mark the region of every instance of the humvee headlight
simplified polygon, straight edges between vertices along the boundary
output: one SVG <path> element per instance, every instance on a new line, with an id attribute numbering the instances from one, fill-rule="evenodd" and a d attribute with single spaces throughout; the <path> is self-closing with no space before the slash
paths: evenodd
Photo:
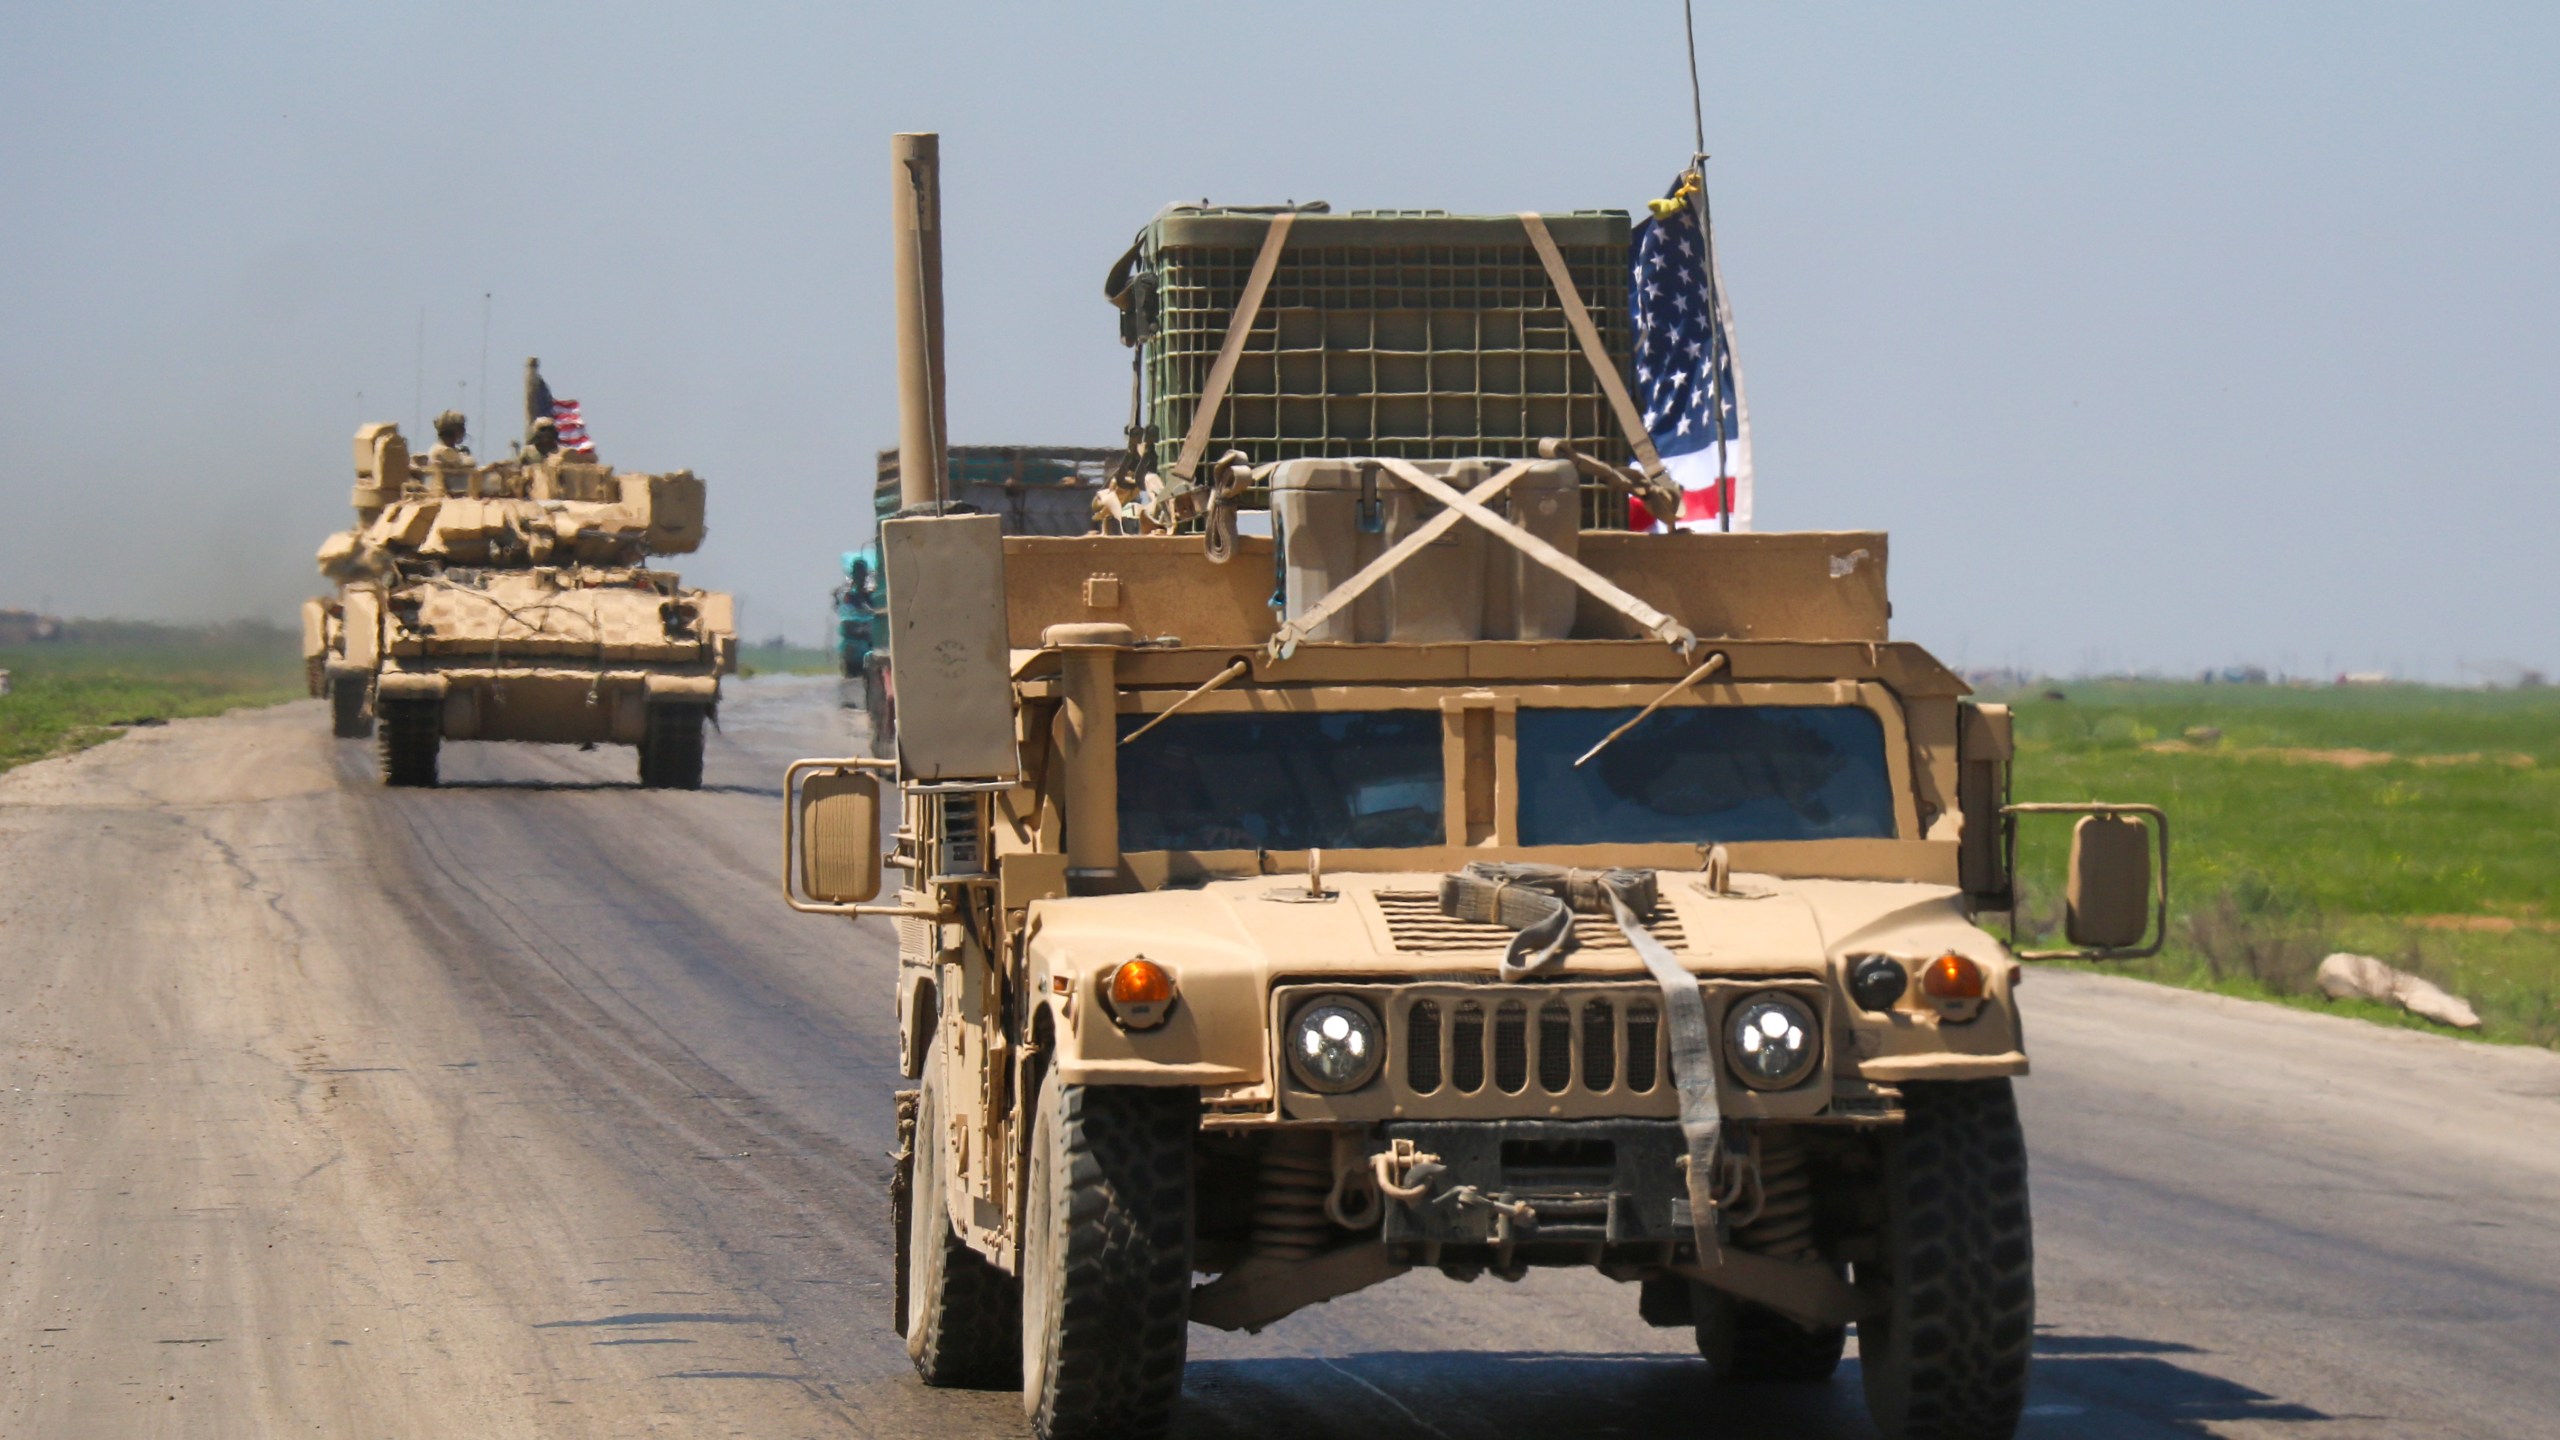
<path id="1" fill-rule="evenodd" d="M 1307 1088 L 1324 1093 L 1343 1093 L 1363 1087 L 1378 1072 L 1383 1056 L 1381 1028 L 1375 1012 L 1366 1004 L 1348 996 L 1330 995 L 1317 997 L 1300 1006 L 1290 1019 L 1286 1033 L 1287 1060 L 1293 1075 Z"/>
<path id="2" fill-rule="evenodd" d="M 1729 1012 L 1726 1025 L 1727 1060 L 1752 1088 L 1773 1090 L 1788 1088 L 1801 1081 L 1811 1071 L 1819 1053 L 1819 1026 L 1809 1006 L 1789 994 L 1770 992 L 1739 1001 Z"/>
<path id="3" fill-rule="evenodd" d="M 1981 967 L 1970 958 L 1947 952 L 1931 962 L 1921 972 L 1921 987 L 1926 994 L 1936 1000 L 1977 1000 L 1985 995 L 1985 978 Z"/>
<path id="4" fill-rule="evenodd" d="M 1173 976 L 1165 967 L 1140 955 L 1114 968 L 1103 987 L 1110 1014 L 1124 1029 L 1149 1030 L 1163 1024 L 1178 993 Z"/>

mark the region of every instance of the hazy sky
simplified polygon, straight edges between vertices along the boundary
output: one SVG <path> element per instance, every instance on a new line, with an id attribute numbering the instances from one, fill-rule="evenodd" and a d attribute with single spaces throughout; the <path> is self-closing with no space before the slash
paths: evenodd
<path id="1" fill-rule="evenodd" d="M 150 617 L 291 616 L 323 534 L 346 523 L 351 428 L 480 400 L 483 293 L 494 296 L 488 363 L 501 435 L 517 428 L 521 360 L 537 352 L 614 463 L 707 476 L 712 534 L 686 574 L 740 592 L 750 632 L 819 638 L 836 555 L 867 533 L 873 451 L 895 440 L 886 148 L 893 129 L 943 132 L 954 441 L 1116 444 L 1128 374 L 1099 282 L 1135 228 L 1173 198 L 1487 211 L 1631 206 L 1659 192 L 1690 146 L 1677 2 L 637 6 L 6 4 L 0 26 L 0 605 Z M 1712 185 L 1755 429 L 1762 527 L 1891 530 L 1897 631 L 1962 664 L 2190 668 L 2252 660 L 2308 673 L 2377 667 L 2456 681 L 2500 665 L 2560 665 L 2560 6 L 2144 3 L 2115 6 L 1701 6 Z"/>

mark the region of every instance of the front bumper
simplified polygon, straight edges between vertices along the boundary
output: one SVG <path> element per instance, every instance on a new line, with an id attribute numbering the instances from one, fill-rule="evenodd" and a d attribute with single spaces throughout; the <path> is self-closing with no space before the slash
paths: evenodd
<path id="1" fill-rule="evenodd" d="M 1564 1247 L 1560 1260 L 1588 1261 L 1592 1248 L 1693 1245 L 1690 1210 L 1680 1167 L 1686 1148 L 1677 1122 L 1638 1120 L 1594 1121 L 1403 1121 L 1383 1127 L 1389 1144 L 1404 1140 L 1445 1167 L 1427 1199 L 1387 1203 L 1382 1237 L 1392 1246 L 1417 1247 L 1435 1253 L 1443 1246 L 1493 1246 L 1539 1251 Z"/>

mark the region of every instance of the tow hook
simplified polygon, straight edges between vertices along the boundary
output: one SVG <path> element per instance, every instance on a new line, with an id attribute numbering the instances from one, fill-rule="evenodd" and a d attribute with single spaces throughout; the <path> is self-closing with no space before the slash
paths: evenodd
<path id="1" fill-rule="evenodd" d="M 1436 1155 L 1420 1151 L 1411 1139 L 1393 1139 L 1388 1150 L 1372 1155 L 1372 1167 L 1379 1190 L 1384 1196 L 1411 1205 L 1447 1206 L 1458 1209 L 1480 1208 L 1494 1214 L 1500 1223 L 1526 1230 L 1536 1228 L 1537 1214 L 1532 1204 L 1488 1193 L 1472 1185 L 1443 1186 L 1446 1166 Z"/>

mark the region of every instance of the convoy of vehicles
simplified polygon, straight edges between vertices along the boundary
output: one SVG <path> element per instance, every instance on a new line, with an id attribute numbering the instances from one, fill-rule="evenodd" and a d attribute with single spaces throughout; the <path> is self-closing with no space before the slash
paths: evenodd
<path id="1" fill-rule="evenodd" d="M 927 1384 L 1016 1387 L 1042 1440 L 1161 1434 L 1179 1397 L 1191 1324 L 1246 1330 L 1417 1270 L 1460 1281 L 1576 1266 L 1619 1280 L 1646 1321 L 1688 1328 L 1719 1382 L 1823 1382 L 1855 1331 L 1869 1410 L 1889 1440 L 2003 1440 L 2019 1423 L 2035 1320 L 2027 1157 L 2011 1083 L 2028 1070 L 2016 999 L 2027 961 L 2150 954 L 2166 926 L 2166 817 L 2146 805 L 2010 805 L 2008 716 L 1891 628 L 1882 533 L 1649 533 L 1627 523 L 1682 501 L 1632 419 L 1625 213 L 1483 216 L 1181 205 L 1156 216 L 1109 277 L 1137 378 L 1126 448 L 950 447 L 944 442 L 938 146 L 930 134 L 895 140 L 901 444 L 879 458 L 876 541 L 847 556 L 835 599 L 841 683 L 871 713 L 874 754 L 798 761 L 786 772 L 785 898 L 798 911 L 894 919 L 899 949 L 895 1319 Z M 701 542 L 704 487 L 691 473 L 621 474 L 545 443 L 478 465 L 449 414 L 442 446 L 415 460 L 393 424 L 357 432 L 355 523 L 318 555 L 337 592 L 305 606 L 305 665 L 341 736 L 376 735 L 386 784 L 435 785 L 446 739 L 633 744 L 644 786 L 699 787 L 705 727 L 737 658 L 732 602 L 650 564 Z M 2022 820 L 2073 816 L 2064 951 L 2017 952 L 1983 923 L 2009 909 Z"/>
<path id="2" fill-rule="evenodd" d="M 2008 716 L 1890 627 L 1881 533 L 1630 533 L 1623 499 L 1661 484 L 1610 419 L 1623 378 L 1626 217 L 1335 216 L 1317 209 L 1168 211 L 1113 274 L 1148 395 L 1098 534 L 1023 534 L 954 505 L 942 462 L 938 193 L 935 138 L 895 141 L 903 494 L 879 533 L 900 705 L 886 755 L 802 760 L 787 775 L 786 897 L 797 910 L 895 919 L 901 1056 L 897 1321 L 927 1384 L 1019 1387 L 1044 1440 L 1160 1433 L 1180 1392 L 1189 1324 L 1247 1329 L 1418 1269 L 1464 1281 L 1562 1265 L 1600 1270 L 1656 1325 L 1689 1327 L 1719 1381 L 1827 1379 L 1854 1327 L 1871 1413 L 1894 1440 L 2009 1436 L 2024 1398 L 2034 1308 L 2026 1155 L 2010 1084 L 2028 1070 L 2015 999 L 2024 960 L 1981 922 L 2008 907 L 2021 819 L 2072 811 L 2070 954 L 2146 954 L 2166 920 L 2166 822 L 2148 806 L 2010 806 Z"/>

